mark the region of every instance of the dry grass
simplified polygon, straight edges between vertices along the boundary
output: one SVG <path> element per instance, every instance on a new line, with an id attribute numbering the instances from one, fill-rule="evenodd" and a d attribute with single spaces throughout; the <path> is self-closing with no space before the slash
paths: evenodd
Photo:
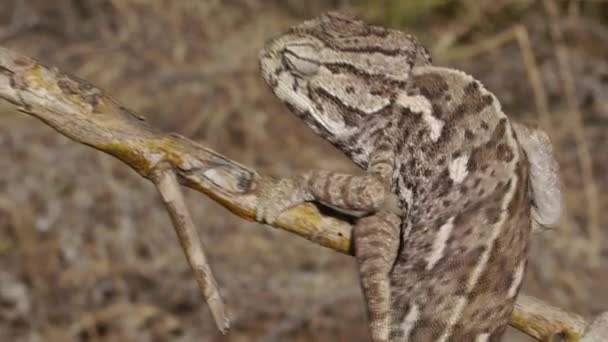
<path id="1" fill-rule="evenodd" d="M 233 331 L 223 339 L 218 335 L 193 280 L 156 191 L 126 167 L 110 157 L 71 142 L 40 123 L 0 103 L 0 224 L 0 340 L 28 341 L 36 338 L 51 341 L 181 340 L 278 341 L 367 341 L 362 304 L 352 260 L 294 237 L 240 221 L 215 204 L 192 192 L 188 197 L 217 276 L 236 319 Z M 236 1 L 91 0 L 83 1 L 7 0 L 0 14 L 0 43 L 90 80 L 110 92 L 158 126 L 194 138 L 236 160 L 268 172 L 287 174 L 311 167 L 351 170 L 350 163 L 287 113 L 258 77 L 256 55 L 265 40 L 293 23 L 349 1 L 313 2 L 248 0 Z M 607 224 L 608 154 L 601 151 L 608 139 L 608 3 L 597 1 L 557 1 L 559 17 L 551 17 L 540 2 L 529 0 L 433 0 L 418 6 L 397 1 L 374 2 L 352 1 L 355 11 L 372 20 L 415 30 L 432 49 L 437 61 L 464 69 L 480 79 L 499 96 L 509 114 L 518 119 L 541 122 L 554 139 L 567 189 L 568 216 L 560 228 L 535 240 L 525 290 L 554 304 L 588 315 L 608 308 L 608 270 L 605 232 Z M 565 39 L 555 36 L 556 22 Z M 509 341 L 526 341 L 513 335 Z"/>

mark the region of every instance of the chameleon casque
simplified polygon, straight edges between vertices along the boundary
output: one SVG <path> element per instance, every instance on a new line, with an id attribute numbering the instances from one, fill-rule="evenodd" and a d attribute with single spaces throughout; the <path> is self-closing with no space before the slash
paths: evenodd
<path id="1" fill-rule="evenodd" d="M 358 217 L 353 232 L 354 249 L 367 308 L 372 341 L 499 341 L 505 330 L 524 276 L 529 235 L 532 228 L 554 226 L 560 217 L 561 197 L 557 167 L 548 138 L 544 132 L 510 121 L 503 112 L 497 99 L 478 81 L 461 71 L 432 65 L 426 49 L 412 36 L 399 31 L 371 25 L 345 14 L 328 13 L 292 28 L 266 45 L 259 57 L 263 77 L 277 97 L 318 135 L 333 144 L 366 172 L 361 175 L 351 175 L 322 170 L 313 170 L 298 176 L 279 179 L 264 189 L 257 210 L 259 220 L 271 223 L 286 209 L 306 201 L 316 201 Z"/>

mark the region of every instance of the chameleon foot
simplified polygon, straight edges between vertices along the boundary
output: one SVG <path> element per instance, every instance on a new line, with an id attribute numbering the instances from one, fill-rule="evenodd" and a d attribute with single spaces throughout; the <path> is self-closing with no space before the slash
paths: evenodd
<path id="1" fill-rule="evenodd" d="M 301 181 L 297 178 L 283 178 L 279 180 L 269 180 L 260 182 L 261 186 L 256 207 L 256 220 L 260 222 L 270 224 L 274 223 L 280 214 L 290 208 L 314 199 L 305 189 Z"/>

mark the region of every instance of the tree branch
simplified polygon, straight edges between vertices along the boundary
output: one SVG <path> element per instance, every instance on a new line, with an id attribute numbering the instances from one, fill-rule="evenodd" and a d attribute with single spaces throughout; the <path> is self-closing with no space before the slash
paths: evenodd
<path id="1" fill-rule="evenodd" d="M 224 206 L 237 216 L 251 221 L 255 220 L 255 209 L 259 189 L 274 181 L 184 137 L 163 133 L 148 125 L 145 121 L 99 89 L 85 81 L 45 66 L 30 58 L 0 47 L 0 97 L 14 104 L 21 111 L 39 119 L 69 138 L 114 156 L 124 162 L 156 185 L 170 183 L 177 179 L 181 184 L 203 193 Z M 568 341 L 580 341 L 585 334 L 588 324 L 581 316 L 551 306 L 531 297 L 520 295 L 509 324 L 539 340 L 548 341 L 553 336 L 562 336 Z M 304 204 L 282 213 L 273 226 L 299 235 L 313 242 L 346 254 L 353 254 L 350 247 L 351 225 L 347 222 L 323 214 L 313 204 Z M 191 264 L 191 252 L 184 247 L 199 243 L 197 235 L 177 233 Z M 584 342 L 595 342 L 593 335 L 601 335 L 596 328 L 586 336 Z M 171 197 L 172 186 L 160 190 L 165 201 Z M 198 260 L 206 264 L 201 249 Z M 204 293 L 210 289 L 198 282 Z M 210 270 L 197 274 L 197 280 L 203 273 L 210 276 Z M 595 324 L 591 326 L 603 328 L 605 324 Z M 182 216 L 186 206 L 180 205 Z M 219 327 L 223 326 L 221 321 L 216 321 Z M 167 172 L 175 174 L 168 177 Z M 213 312 L 213 303 L 209 302 Z"/>

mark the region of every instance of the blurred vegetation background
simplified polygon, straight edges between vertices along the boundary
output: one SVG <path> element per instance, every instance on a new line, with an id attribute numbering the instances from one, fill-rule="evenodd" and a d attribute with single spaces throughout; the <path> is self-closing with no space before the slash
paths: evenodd
<path id="1" fill-rule="evenodd" d="M 308 130 L 273 97 L 258 75 L 257 53 L 266 40 L 294 24 L 331 9 L 347 9 L 372 22 L 415 33 L 431 51 L 436 63 L 461 68 L 482 81 L 502 102 L 504 110 L 515 119 L 536 123 L 548 130 L 554 142 L 565 183 L 567 210 L 563 223 L 555 230 L 535 237 L 524 292 L 586 316 L 608 309 L 608 244 L 605 237 L 608 220 L 608 154 L 604 151 L 608 138 L 608 2 L 600 0 L 429 0 L 425 1 L 167 0 L 3 0 L 0 10 L 0 43 L 95 83 L 160 128 L 181 133 L 262 172 L 289 175 L 311 167 L 348 171 L 354 168 L 348 160 Z M 197 288 L 155 189 L 123 164 L 106 155 L 77 144 L 3 102 L 0 106 L 0 297 L 0 341 L 368 341 L 362 299 L 353 260 L 289 234 L 239 220 L 197 192 L 186 193 L 218 279 L 234 315 L 233 329 L 224 338 L 217 332 Z M 506 341 L 531 341 L 511 330 Z"/>

